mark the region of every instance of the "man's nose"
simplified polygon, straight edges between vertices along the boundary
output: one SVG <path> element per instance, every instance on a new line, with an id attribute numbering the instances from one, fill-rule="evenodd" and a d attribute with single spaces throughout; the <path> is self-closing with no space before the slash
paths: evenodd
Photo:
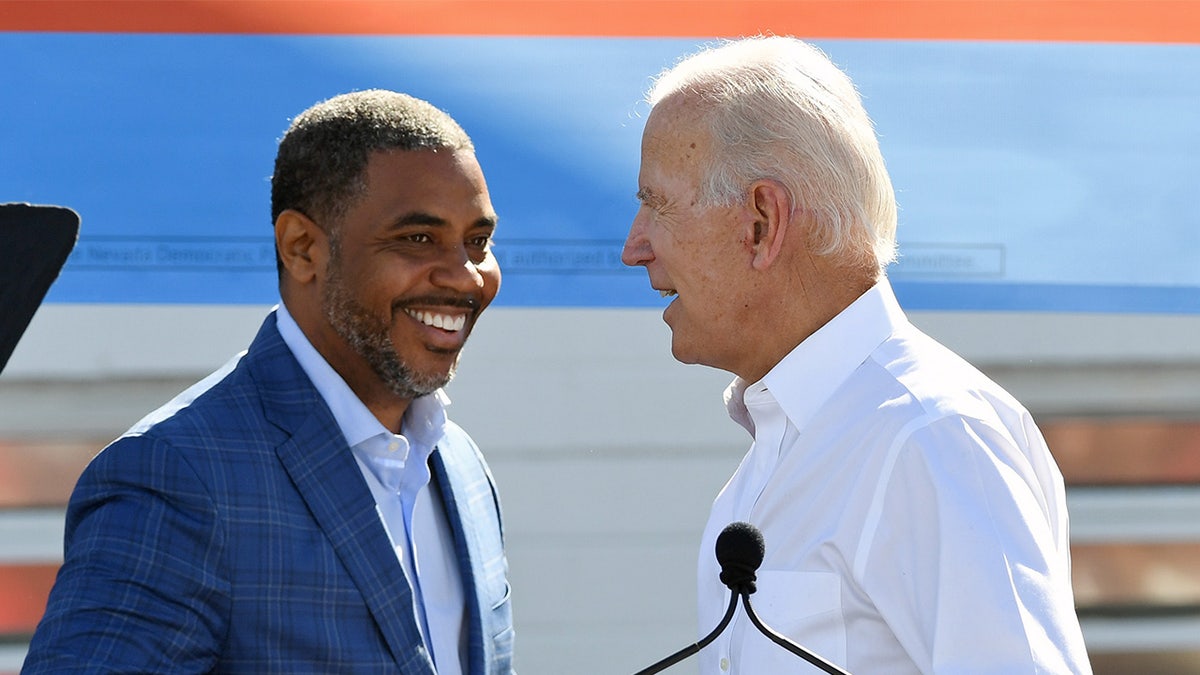
<path id="1" fill-rule="evenodd" d="M 444 252 L 432 276 L 432 281 L 439 286 L 456 290 L 462 293 L 469 293 L 476 292 L 484 286 L 483 274 L 464 246 L 449 247 Z"/>
<path id="2" fill-rule="evenodd" d="M 643 216 L 641 209 L 631 224 L 630 230 L 623 247 L 621 258 L 623 263 L 629 266 L 646 266 L 653 258 L 653 252 L 648 239 L 646 222 L 647 218 Z"/>

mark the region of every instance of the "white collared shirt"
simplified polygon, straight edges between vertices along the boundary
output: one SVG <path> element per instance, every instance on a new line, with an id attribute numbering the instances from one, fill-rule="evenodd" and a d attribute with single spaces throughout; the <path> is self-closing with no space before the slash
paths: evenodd
<path id="1" fill-rule="evenodd" d="M 700 635 L 708 634 L 724 615 L 729 596 L 713 553 L 717 534 L 732 521 L 749 521 L 763 532 L 766 551 L 751 605 L 766 625 L 853 673 L 1090 673 L 1070 584 L 1067 518 L 1063 480 L 1032 418 L 1019 403 L 981 373 L 908 323 L 885 279 L 798 346 L 756 384 L 736 379 L 725 394 L 731 417 L 753 434 L 754 443 L 714 503 L 701 545 L 698 566 Z M 761 635 L 740 608 L 726 631 L 699 655 L 704 675 L 812 673 L 811 666 Z"/>
<path id="2" fill-rule="evenodd" d="M 446 422 L 445 406 L 450 402 L 443 390 L 413 400 L 404 416 L 400 434 L 394 434 L 378 420 L 310 343 L 282 303 L 276 310 L 280 334 L 332 412 L 374 496 L 381 519 L 413 591 L 414 612 L 426 644 L 433 655 L 439 675 L 462 675 L 466 661 L 466 616 L 465 594 L 453 543 L 454 539 L 436 486 L 430 483 L 429 456 L 443 435 Z"/>

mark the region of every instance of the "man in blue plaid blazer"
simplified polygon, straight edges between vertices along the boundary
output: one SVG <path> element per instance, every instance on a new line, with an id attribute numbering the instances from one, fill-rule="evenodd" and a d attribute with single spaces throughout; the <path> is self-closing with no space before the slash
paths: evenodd
<path id="1" fill-rule="evenodd" d="M 81 477 L 68 507 L 64 561 L 22 672 L 506 674 L 512 672 L 512 623 L 498 498 L 487 466 L 471 438 L 445 416 L 445 386 L 473 323 L 499 290 L 500 272 L 490 249 L 496 218 L 469 138 L 449 116 L 425 102 L 392 92 L 370 91 L 332 98 L 298 116 L 281 142 L 271 186 L 282 305 L 269 315 L 246 352 L 139 423 L 98 455 Z"/>

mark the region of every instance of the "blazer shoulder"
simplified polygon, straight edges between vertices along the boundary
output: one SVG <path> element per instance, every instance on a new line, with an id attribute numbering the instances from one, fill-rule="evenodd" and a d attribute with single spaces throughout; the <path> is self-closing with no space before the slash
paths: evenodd
<path id="1" fill-rule="evenodd" d="M 214 429 L 239 429 L 262 426 L 271 415 L 268 409 L 299 411 L 302 419 L 320 397 L 278 332 L 274 312 L 265 319 L 248 349 L 236 355 L 219 368 L 134 424 L 124 435 L 163 434 L 187 437 L 199 426 Z"/>
<path id="2" fill-rule="evenodd" d="M 149 431 L 154 427 L 174 417 L 182 411 L 191 408 L 196 401 L 224 381 L 236 368 L 247 352 L 242 352 L 232 358 L 215 371 L 178 394 L 169 401 L 145 416 L 131 427 L 124 435 L 140 435 Z"/>

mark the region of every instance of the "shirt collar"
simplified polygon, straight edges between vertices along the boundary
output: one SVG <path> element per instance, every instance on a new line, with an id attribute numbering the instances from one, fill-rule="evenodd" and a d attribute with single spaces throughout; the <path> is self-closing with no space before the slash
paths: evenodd
<path id="1" fill-rule="evenodd" d="M 748 383 L 737 377 L 725 391 L 725 402 L 731 418 L 754 435 L 755 427 L 750 408 L 774 399 L 797 429 L 802 429 L 821 406 L 834 392 L 870 355 L 882 343 L 907 321 L 888 280 L 884 278 L 827 323 L 795 347 L 758 382 Z"/>
<path id="2" fill-rule="evenodd" d="M 367 408 L 339 375 L 310 343 L 284 305 L 280 304 L 276 308 L 278 331 L 330 410 L 349 446 L 353 447 L 382 434 L 393 435 Z M 413 450 L 427 456 L 440 439 L 446 422 L 445 406 L 449 405 L 450 399 L 441 388 L 433 393 L 413 400 L 405 414 L 401 431 L 413 445 Z"/>

